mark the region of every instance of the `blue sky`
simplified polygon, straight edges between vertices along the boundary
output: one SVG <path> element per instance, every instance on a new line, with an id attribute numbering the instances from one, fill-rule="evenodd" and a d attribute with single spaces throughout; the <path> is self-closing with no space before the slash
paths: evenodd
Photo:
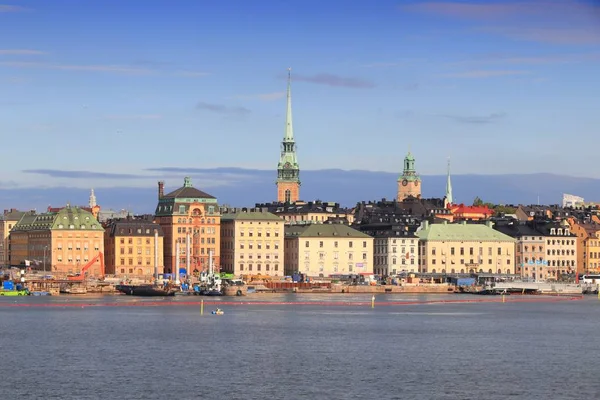
<path id="1" fill-rule="evenodd" d="M 401 171 L 404 154 L 411 148 L 421 174 L 444 174 L 449 155 L 454 174 L 551 172 L 577 176 L 600 177 L 596 162 L 600 127 L 600 77 L 600 7 L 594 1 L 376 1 L 356 0 L 232 1 L 0 0 L 0 132 L 3 138 L 0 187 L 61 186 L 83 187 L 130 186 L 154 186 L 158 177 L 178 184 L 188 168 L 229 167 L 275 169 L 284 132 L 286 69 L 292 66 L 294 125 L 301 169 L 335 168 Z M 224 185 L 227 177 L 194 171 L 196 186 Z"/>

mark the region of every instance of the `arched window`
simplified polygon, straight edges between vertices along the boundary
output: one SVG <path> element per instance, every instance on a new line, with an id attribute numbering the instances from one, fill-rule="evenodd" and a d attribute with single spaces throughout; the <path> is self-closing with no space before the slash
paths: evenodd
<path id="1" fill-rule="evenodd" d="M 285 192 L 285 201 L 286 203 L 290 203 L 291 201 L 291 191 L 290 189 L 286 189 Z"/>

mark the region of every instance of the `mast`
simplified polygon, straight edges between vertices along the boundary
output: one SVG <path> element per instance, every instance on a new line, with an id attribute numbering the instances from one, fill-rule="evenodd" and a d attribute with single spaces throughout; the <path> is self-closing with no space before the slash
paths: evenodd
<path id="1" fill-rule="evenodd" d="M 158 230 L 155 230 L 154 235 L 154 273 L 155 281 L 158 282 L 158 267 L 159 257 L 158 253 L 159 249 L 158 242 Z"/>
<path id="2" fill-rule="evenodd" d="M 174 275 L 173 277 L 173 281 L 177 284 L 179 283 L 179 278 L 180 258 L 180 244 L 178 241 L 176 244 L 176 256 L 175 271 L 173 271 Z"/>
<path id="3" fill-rule="evenodd" d="M 186 273 L 189 278 L 190 274 L 190 264 L 191 246 L 191 240 L 190 235 L 191 234 L 187 233 L 186 238 Z"/>

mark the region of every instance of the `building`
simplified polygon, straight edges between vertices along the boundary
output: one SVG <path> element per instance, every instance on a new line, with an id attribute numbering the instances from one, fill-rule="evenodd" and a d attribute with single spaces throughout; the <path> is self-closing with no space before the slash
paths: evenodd
<path id="1" fill-rule="evenodd" d="M 300 172 L 296 152 L 296 147 L 293 130 L 291 98 L 291 67 L 288 71 L 287 101 L 286 120 L 286 127 L 283 141 L 282 141 L 280 158 L 277 169 L 278 174 L 276 183 L 277 187 L 277 201 L 281 203 L 292 203 L 299 200 L 300 180 L 299 176 Z"/>
<path id="2" fill-rule="evenodd" d="M 489 219 L 493 216 L 495 212 L 486 205 L 478 206 L 474 205 L 470 206 L 462 204 L 457 205 L 453 204 L 448 206 L 453 216 L 453 221 L 474 221 L 485 220 Z"/>
<path id="3" fill-rule="evenodd" d="M 563 193 L 562 207 L 565 208 L 574 208 L 583 206 L 585 202 L 583 197 L 578 196 L 569 194 Z"/>
<path id="4" fill-rule="evenodd" d="M 341 207 L 339 203 L 329 202 L 323 202 L 318 200 L 309 202 L 299 201 L 291 203 L 273 203 L 255 204 L 255 211 L 270 212 L 280 217 L 288 224 L 298 224 L 323 223 L 333 219 L 345 219 L 349 225 L 353 220 L 353 215 L 352 210 Z"/>
<path id="5" fill-rule="evenodd" d="M 516 273 L 523 278 L 538 280 L 559 280 L 575 272 L 577 260 L 576 236 L 571 233 L 569 228 L 552 221 L 536 220 L 528 221 L 503 220 L 495 223 L 493 228 L 516 239 Z"/>
<path id="6" fill-rule="evenodd" d="M 397 181 L 397 201 L 401 202 L 409 197 L 413 197 L 419 199 L 421 196 L 421 177 L 416 173 L 415 166 L 415 159 L 409 151 L 404 160 L 404 169 L 402 174 Z"/>
<path id="7" fill-rule="evenodd" d="M 128 217 L 121 219 L 116 219 L 108 221 L 105 226 L 104 242 L 105 254 L 106 273 L 122 277 L 128 277 L 147 278 L 152 276 L 156 273 L 160 274 L 164 273 L 164 253 L 163 244 L 164 236 L 161 226 L 155 223 L 149 218 L 140 218 Z"/>
<path id="8" fill-rule="evenodd" d="M 232 273 L 237 276 L 258 274 L 283 277 L 284 273 L 284 220 L 269 212 L 245 211 L 240 211 L 233 213 L 223 214 L 221 218 L 221 269 L 225 272 Z"/>
<path id="9" fill-rule="evenodd" d="M 297 272 L 302 273 L 310 277 L 327 277 L 331 275 L 369 273 L 373 273 L 373 238 L 368 235 L 343 224 L 312 224 L 310 225 L 294 225 L 285 227 L 285 274 L 290 275 Z"/>
<path id="10" fill-rule="evenodd" d="M 4 210 L 3 214 L 0 217 L 0 267 L 4 267 L 10 265 L 9 257 L 10 249 L 10 232 L 12 229 L 22 217 L 26 213 L 15 209 L 11 209 L 9 210 Z"/>
<path id="11" fill-rule="evenodd" d="M 581 274 L 594 273 L 600 273 L 600 224 L 593 222 L 583 222 L 572 219 L 569 219 L 569 224 L 571 232 L 576 235 L 577 273 Z"/>
<path id="12" fill-rule="evenodd" d="M 492 228 L 492 222 L 488 220 L 487 224 L 468 224 L 464 222 L 456 224 L 446 223 L 434 224 L 424 221 L 422 228 L 417 234 L 419 238 L 419 250 L 420 272 L 425 273 L 461 274 L 478 273 L 503 274 L 515 274 L 515 239 Z"/>
<path id="13" fill-rule="evenodd" d="M 91 276 L 98 276 L 102 275 L 99 258 L 104 252 L 103 228 L 90 212 L 78 207 L 68 206 L 37 215 L 34 211 L 25 213 L 11 231 L 10 236 L 11 245 L 10 260 L 11 265 L 25 265 L 59 275 L 80 273 L 82 268 L 92 263 L 91 268 L 86 272 Z"/>
<path id="14" fill-rule="evenodd" d="M 179 265 L 180 269 L 185 266 L 186 270 L 193 270 L 203 271 L 208 270 L 211 255 L 215 270 L 219 271 L 220 261 L 220 214 L 217 199 L 213 196 L 193 187 L 190 177 L 185 177 L 183 186 L 165 195 L 164 190 L 164 182 L 158 182 L 158 203 L 155 213 L 155 222 L 161 226 L 164 236 L 164 273 L 173 273 Z M 190 243 L 190 255 L 187 257 L 188 239 Z"/>

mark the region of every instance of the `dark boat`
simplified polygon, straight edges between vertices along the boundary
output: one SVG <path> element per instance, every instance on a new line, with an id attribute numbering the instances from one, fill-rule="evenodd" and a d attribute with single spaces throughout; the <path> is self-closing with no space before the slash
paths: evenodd
<path id="1" fill-rule="evenodd" d="M 223 296 L 223 294 L 221 291 L 214 289 L 210 290 L 207 290 L 202 292 L 203 295 L 208 296 Z"/>
<path id="2" fill-rule="evenodd" d="M 151 297 L 155 297 L 174 296 L 176 291 L 173 287 L 168 287 L 149 285 L 117 285 L 116 288 L 118 291 L 127 295 L 138 296 Z"/>

